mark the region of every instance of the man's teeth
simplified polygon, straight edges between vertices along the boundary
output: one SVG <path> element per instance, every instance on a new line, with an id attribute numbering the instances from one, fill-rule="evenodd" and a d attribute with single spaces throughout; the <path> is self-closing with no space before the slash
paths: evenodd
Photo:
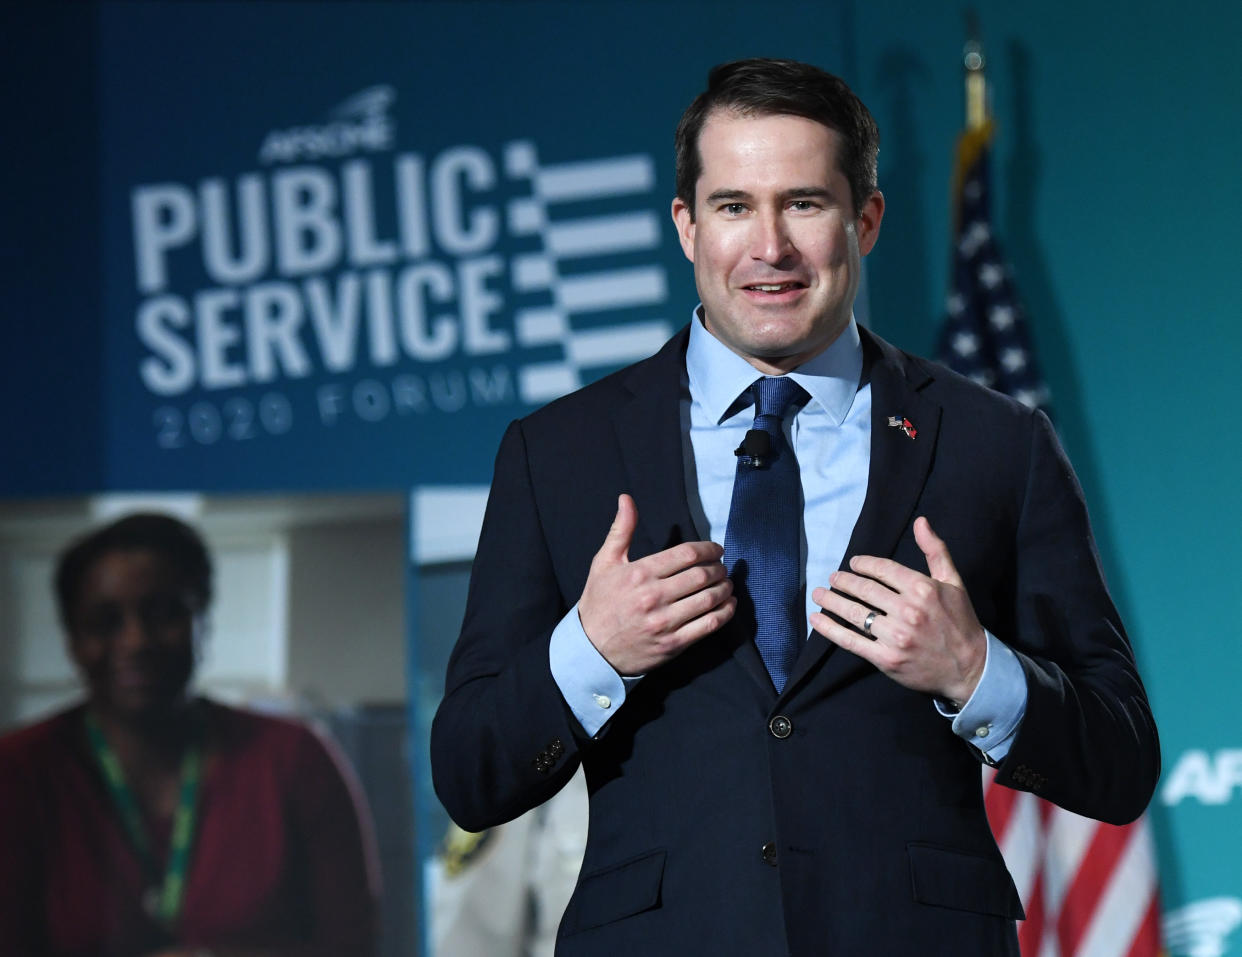
<path id="1" fill-rule="evenodd" d="M 793 288 L 797 285 L 793 283 L 785 283 L 783 284 L 760 284 L 749 287 L 758 291 L 770 292 L 778 292 Z"/>

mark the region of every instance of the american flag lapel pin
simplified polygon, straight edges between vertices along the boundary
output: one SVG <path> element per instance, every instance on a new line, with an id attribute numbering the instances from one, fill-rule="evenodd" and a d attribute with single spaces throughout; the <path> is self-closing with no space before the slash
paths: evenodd
<path id="1" fill-rule="evenodd" d="M 917 431 L 912 424 L 909 419 L 901 416 L 888 416 L 888 427 L 901 429 L 911 440 L 915 439 L 917 435 Z"/>

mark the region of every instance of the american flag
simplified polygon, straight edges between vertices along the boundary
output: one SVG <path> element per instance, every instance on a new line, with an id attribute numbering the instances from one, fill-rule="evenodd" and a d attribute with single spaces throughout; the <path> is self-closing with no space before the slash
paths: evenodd
<path id="1" fill-rule="evenodd" d="M 984 768 L 985 801 L 989 820 L 1028 915 L 1018 930 L 1023 957 L 1157 957 L 1161 952 L 1159 899 L 1153 843 L 1146 816 L 1126 827 L 1117 827 L 1072 814 L 1038 798 L 993 783 L 994 771 Z M 958 150 L 957 217 L 952 281 L 939 358 L 953 369 L 1035 408 L 1047 408 L 1050 395 L 1037 367 L 1025 321 L 1012 278 L 993 235 L 990 212 L 989 154 L 991 122 L 963 133 Z"/>
<path id="2" fill-rule="evenodd" d="M 985 769 L 985 799 L 989 820 L 1028 916 L 1018 927 L 1022 957 L 1155 957 L 1161 953 L 1159 899 L 1153 843 L 1146 815 L 1131 825 L 1118 827 L 1073 814 L 1030 794 L 992 783 L 993 770 Z"/>
<path id="3" fill-rule="evenodd" d="M 1037 367 L 1022 309 L 1012 279 L 993 234 L 990 213 L 989 147 L 991 124 L 964 133 L 959 144 L 956 207 L 957 225 L 953 257 L 952 286 L 946 302 L 947 313 L 940 344 L 940 359 L 953 370 L 1015 398 L 1031 408 L 1046 408 L 1049 394 Z"/>

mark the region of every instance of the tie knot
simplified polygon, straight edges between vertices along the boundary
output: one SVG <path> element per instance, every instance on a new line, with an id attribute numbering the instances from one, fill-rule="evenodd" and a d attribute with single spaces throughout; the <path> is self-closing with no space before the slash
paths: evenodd
<path id="1" fill-rule="evenodd" d="M 763 377 L 756 380 L 751 390 L 755 398 L 756 416 L 774 416 L 779 419 L 783 417 L 789 405 L 794 401 L 808 395 L 804 389 L 788 376 Z"/>

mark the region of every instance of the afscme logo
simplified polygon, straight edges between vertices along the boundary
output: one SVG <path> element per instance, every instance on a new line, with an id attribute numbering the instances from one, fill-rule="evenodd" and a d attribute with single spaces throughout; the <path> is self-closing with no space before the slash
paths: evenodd
<path id="1" fill-rule="evenodd" d="M 1242 749 L 1221 749 L 1212 754 L 1205 750 L 1193 749 L 1183 753 L 1167 776 L 1161 792 L 1161 800 L 1165 805 L 1172 806 L 1192 797 L 1207 805 L 1222 805 L 1232 801 L 1236 789 L 1242 788 Z"/>
<path id="2" fill-rule="evenodd" d="M 1164 915 L 1163 928 L 1166 945 L 1170 954 L 1188 957 L 1222 957 L 1230 952 L 1228 938 L 1242 922 L 1242 900 L 1235 897 L 1223 896 L 1194 901 Z"/>
<path id="3" fill-rule="evenodd" d="M 362 151 L 376 152 L 392 148 L 394 126 L 386 113 L 397 97 L 394 88 L 387 85 L 378 85 L 363 90 L 348 98 L 332 110 L 328 122 L 270 131 L 264 139 L 259 151 L 259 162 L 266 164 L 339 157 Z"/>

